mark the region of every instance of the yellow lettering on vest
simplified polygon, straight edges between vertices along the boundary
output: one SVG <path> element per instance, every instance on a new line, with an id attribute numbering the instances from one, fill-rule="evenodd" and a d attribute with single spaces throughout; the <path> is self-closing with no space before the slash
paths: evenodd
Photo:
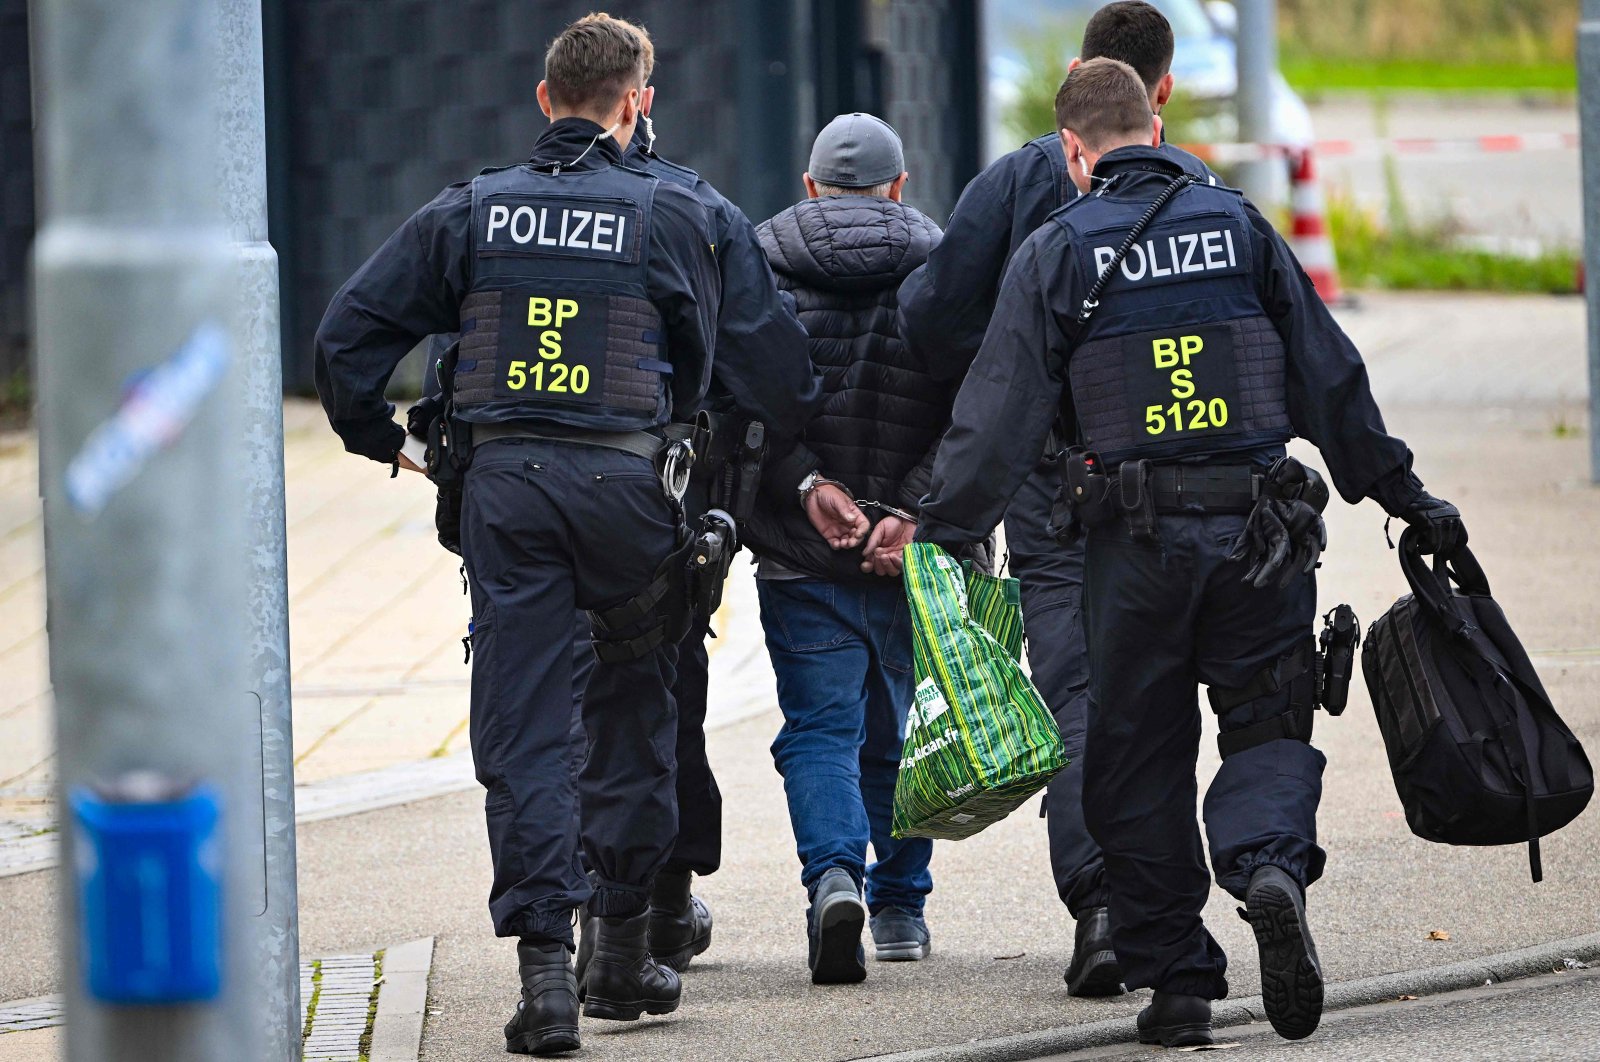
<path id="1" fill-rule="evenodd" d="M 1178 363 L 1177 352 L 1177 341 L 1171 338 L 1158 338 L 1153 341 L 1153 349 L 1155 366 L 1159 369 L 1171 368 Z"/>
<path id="2" fill-rule="evenodd" d="M 556 330 L 546 330 L 540 334 L 540 357 L 548 360 L 562 357 L 562 340 L 561 333 Z"/>
<path id="3" fill-rule="evenodd" d="M 1174 398 L 1184 399 L 1194 395 L 1196 389 L 1193 380 L 1192 370 L 1185 368 L 1181 368 L 1174 371 L 1171 375 L 1172 388 L 1171 393 Z"/>
<path id="4" fill-rule="evenodd" d="M 529 301 L 528 322 L 529 327 L 543 327 L 552 324 L 552 308 L 551 299 L 544 297 L 530 297 Z"/>
<path id="5" fill-rule="evenodd" d="M 1188 365 L 1192 356 L 1199 353 L 1203 348 L 1203 340 L 1199 335 L 1180 337 L 1180 348 L 1183 365 Z"/>
<path id="6" fill-rule="evenodd" d="M 556 299 L 554 324 L 558 328 L 562 327 L 565 322 L 579 313 L 579 304 L 575 299 Z"/>

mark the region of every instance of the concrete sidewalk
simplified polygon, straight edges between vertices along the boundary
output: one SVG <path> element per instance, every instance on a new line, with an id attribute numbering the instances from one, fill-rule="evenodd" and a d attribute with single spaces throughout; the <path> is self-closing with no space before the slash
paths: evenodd
<path id="1" fill-rule="evenodd" d="M 748 574 L 740 568 L 714 642 L 712 754 L 728 805 L 725 869 L 699 886 L 719 919 L 713 949 L 691 968 L 680 1013 L 631 1025 L 585 1024 L 586 1055 L 606 1059 L 848 1059 L 1133 1014 L 1144 994 L 1101 1003 L 1069 999 L 1059 976 L 1071 950 L 1071 923 L 1052 892 L 1037 801 L 973 840 L 937 846 L 930 914 L 936 950 L 926 963 L 875 965 L 865 986 L 813 988 L 805 975 L 802 894 L 779 780 L 766 750 L 778 724 Z M 1600 554 L 1600 493 L 1587 485 L 1581 304 L 1578 300 L 1370 296 L 1343 320 L 1364 347 L 1392 430 L 1412 443 L 1429 488 L 1461 505 L 1495 589 L 1561 709 L 1591 750 L 1600 749 Z M 432 541 L 431 494 L 421 479 L 389 481 L 377 467 L 341 453 L 312 406 L 289 407 L 290 565 L 298 758 L 301 780 L 314 785 L 361 769 L 393 769 L 458 753 L 464 741 L 467 672 L 459 654 L 467 613 L 452 559 Z M 1312 893 L 1312 919 L 1329 977 L 1342 980 L 1453 962 L 1595 931 L 1600 819 L 1592 812 L 1546 843 L 1546 883 L 1530 886 L 1521 849 L 1449 849 L 1412 838 L 1404 824 L 1363 688 L 1340 720 L 1319 720 L 1318 743 L 1330 756 L 1322 821 L 1330 871 Z M 445 1060 L 499 1057 L 499 1027 L 516 998 L 514 949 L 492 937 L 484 907 L 489 878 L 479 794 L 470 791 L 301 829 L 303 945 L 307 955 L 359 950 L 381 940 L 437 938 L 423 1058 Z M 49 741 L 31 442 L 0 439 L 0 744 L 0 819 L 48 828 Z M 1321 585 L 1324 605 L 1348 600 L 1368 623 L 1405 590 L 1394 558 L 1384 547 L 1380 510 L 1334 506 Z M 0 880 L 0 1001 L 55 991 L 50 875 L 33 873 Z M 1236 997 L 1258 990 L 1249 931 L 1219 892 L 1207 920 L 1236 961 L 1230 975 Z M 1205 739 L 1201 771 L 1215 770 L 1214 744 Z"/>
<path id="2" fill-rule="evenodd" d="M 388 803 L 428 761 L 451 760 L 442 771 L 425 767 L 436 788 L 475 786 L 466 756 L 468 671 L 462 641 L 471 614 L 455 558 L 436 545 L 431 484 L 412 473 L 391 481 L 382 467 L 344 453 L 315 402 L 296 400 L 286 404 L 286 472 L 296 781 L 302 792 L 302 811 L 321 816 L 321 804 L 356 805 L 366 793 Z M 35 441 L 28 432 L 0 436 L 0 844 L 53 828 L 53 744 L 45 632 L 42 539 Z M 717 710 L 724 718 L 747 714 L 771 704 L 771 681 L 749 663 L 764 656 L 757 641 L 721 653 L 722 643 L 712 642 L 720 678 Z M 754 608 L 752 588 L 742 582 L 730 595 L 732 607 L 717 617 L 719 625 Z M 341 787 L 328 783 L 386 769 L 386 773 Z"/>

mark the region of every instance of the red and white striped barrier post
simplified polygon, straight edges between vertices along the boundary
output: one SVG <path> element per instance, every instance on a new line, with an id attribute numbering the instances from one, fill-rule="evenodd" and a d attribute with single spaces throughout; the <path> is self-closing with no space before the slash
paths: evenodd
<path id="1" fill-rule="evenodd" d="M 1341 300 L 1343 296 L 1339 281 L 1337 261 L 1327 222 L 1324 198 L 1315 172 L 1313 148 L 1306 148 L 1291 154 L 1291 229 L 1289 243 L 1300 263 L 1325 303 L 1332 305 Z"/>

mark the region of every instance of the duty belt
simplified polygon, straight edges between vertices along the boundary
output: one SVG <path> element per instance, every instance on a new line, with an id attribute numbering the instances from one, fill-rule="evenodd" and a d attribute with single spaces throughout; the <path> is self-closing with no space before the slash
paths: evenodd
<path id="1" fill-rule="evenodd" d="M 1138 463 L 1130 462 L 1122 466 L 1122 471 L 1111 476 L 1113 496 L 1121 496 L 1130 509 L 1137 504 L 1141 492 L 1147 494 L 1151 508 L 1157 512 L 1249 513 L 1260 495 L 1264 478 L 1260 466 L 1248 465 L 1195 464 L 1169 464 L 1146 467 L 1141 486 L 1130 481 L 1139 478 L 1132 467 Z"/>
<path id="2" fill-rule="evenodd" d="M 472 438 L 474 445 L 505 439 L 533 439 L 584 444 L 619 450 L 653 460 L 668 441 L 668 432 L 659 433 L 643 430 L 614 432 L 550 425 L 530 426 L 524 423 L 472 424 Z"/>

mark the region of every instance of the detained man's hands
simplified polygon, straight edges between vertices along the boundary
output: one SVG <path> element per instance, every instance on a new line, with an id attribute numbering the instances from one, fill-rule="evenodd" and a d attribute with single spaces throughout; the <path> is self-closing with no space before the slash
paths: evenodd
<path id="1" fill-rule="evenodd" d="M 885 576 L 900 576 L 903 566 L 903 555 L 905 547 L 912 542 L 917 527 L 916 523 L 889 514 L 875 526 L 866 541 L 861 568 L 862 572 Z"/>
<path id="2" fill-rule="evenodd" d="M 830 482 L 815 486 L 805 497 L 805 511 L 813 527 L 835 550 L 854 548 L 865 538 L 870 525 L 868 520 L 845 491 Z"/>

